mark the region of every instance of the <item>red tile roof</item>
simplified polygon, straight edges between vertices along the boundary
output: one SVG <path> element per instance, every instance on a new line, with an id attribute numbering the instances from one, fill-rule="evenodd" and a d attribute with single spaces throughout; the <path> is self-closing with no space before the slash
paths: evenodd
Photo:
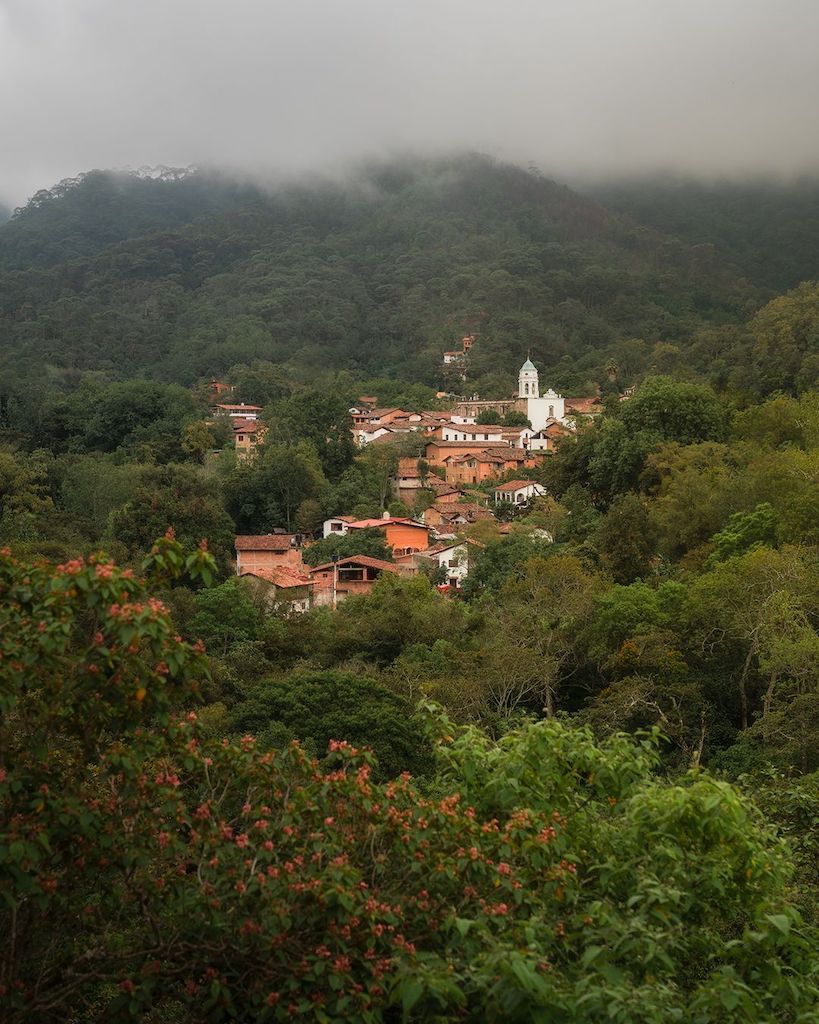
<path id="1" fill-rule="evenodd" d="M 287 566 L 278 566 L 265 568 L 242 569 L 241 576 L 247 575 L 259 578 L 280 588 L 292 588 L 313 585 L 313 581 L 308 575 L 293 567 Z"/>
<path id="2" fill-rule="evenodd" d="M 294 546 L 292 542 L 294 535 L 290 534 L 270 534 L 261 536 L 247 535 L 235 536 L 234 546 L 237 551 L 285 551 Z"/>
<path id="3" fill-rule="evenodd" d="M 598 396 L 589 397 L 565 398 L 565 407 L 577 413 L 587 415 L 602 412 L 604 408 Z"/>
<path id="4" fill-rule="evenodd" d="M 226 410 L 235 410 L 237 411 L 244 410 L 252 412 L 257 412 L 262 410 L 261 406 L 245 403 L 236 404 L 218 403 L 215 408 Z"/>
<path id="5" fill-rule="evenodd" d="M 502 441 L 452 441 L 433 439 L 427 442 L 427 447 L 434 446 L 442 448 L 453 447 L 467 447 L 482 450 L 495 447 L 500 448 L 509 448 L 508 442 Z"/>
<path id="6" fill-rule="evenodd" d="M 231 422 L 232 428 L 235 433 L 244 432 L 248 433 L 265 432 L 266 428 L 265 425 L 256 420 L 246 420 L 242 418 L 232 418 Z"/>
<path id="7" fill-rule="evenodd" d="M 352 564 L 375 568 L 395 573 L 399 573 L 398 567 L 394 564 L 390 562 L 372 557 L 363 555 L 349 556 L 335 563 L 338 567 L 342 567 Z M 330 562 L 312 568 L 308 571 L 312 574 L 320 571 L 324 571 L 333 567 L 334 563 Z"/>
<path id="8" fill-rule="evenodd" d="M 526 480 L 512 480 L 493 488 L 497 491 L 514 491 L 533 485 L 536 481 Z"/>
<path id="9" fill-rule="evenodd" d="M 373 518 L 361 520 L 349 523 L 349 529 L 355 529 L 375 528 L 383 526 L 397 524 L 427 529 L 423 525 L 408 518 L 392 517 L 388 518 Z"/>

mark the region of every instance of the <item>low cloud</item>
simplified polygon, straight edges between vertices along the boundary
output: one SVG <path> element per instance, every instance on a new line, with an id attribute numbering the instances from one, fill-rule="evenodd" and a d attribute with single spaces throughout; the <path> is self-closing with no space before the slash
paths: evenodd
<path id="1" fill-rule="evenodd" d="M 814 130 L 819 64 L 815 54 L 819 15 L 816 0 L 537 0 L 230 0 L 0 0 L 0 130 L 4 142 L 0 173 L 0 199 L 19 204 L 36 189 L 93 167 L 204 163 L 243 169 L 329 170 L 353 161 L 405 151 L 432 153 L 471 149 L 537 166 L 564 179 L 669 172 L 700 175 L 795 174 L 819 168 L 819 136 Z"/>

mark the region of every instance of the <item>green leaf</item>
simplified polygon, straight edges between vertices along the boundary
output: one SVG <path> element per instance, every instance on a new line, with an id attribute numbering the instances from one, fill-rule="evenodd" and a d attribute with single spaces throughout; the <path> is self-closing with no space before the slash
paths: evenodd
<path id="1" fill-rule="evenodd" d="M 791 928 L 791 920 L 787 915 L 781 914 L 775 914 L 771 915 L 766 915 L 766 920 L 778 931 L 784 935 L 788 935 Z"/>

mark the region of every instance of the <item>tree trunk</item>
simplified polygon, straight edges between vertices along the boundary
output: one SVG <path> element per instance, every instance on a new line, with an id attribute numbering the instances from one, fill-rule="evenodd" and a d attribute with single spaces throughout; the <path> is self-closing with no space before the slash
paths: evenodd
<path id="1" fill-rule="evenodd" d="M 752 644 L 750 648 L 744 664 L 739 682 L 739 688 L 741 707 L 741 728 L 743 731 L 747 729 L 749 724 L 748 705 L 746 686 L 747 677 L 755 650 L 755 644 Z"/>

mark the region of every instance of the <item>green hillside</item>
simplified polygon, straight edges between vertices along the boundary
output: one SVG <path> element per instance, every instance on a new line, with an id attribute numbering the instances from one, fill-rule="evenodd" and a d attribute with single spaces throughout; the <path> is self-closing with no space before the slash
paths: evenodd
<path id="1" fill-rule="evenodd" d="M 699 248 L 672 242 L 653 229 L 637 227 L 593 201 L 532 173 L 478 157 L 370 166 L 345 183 L 313 180 L 262 190 L 198 172 L 173 180 L 151 180 L 96 171 L 35 199 L 0 229 L 0 369 L 8 382 L 46 380 L 61 388 L 89 370 L 114 378 L 145 375 L 186 384 L 256 358 L 284 364 L 297 380 L 342 367 L 362 376 L 384 373 L 438 385 L 441 353 L 468 327 L 481 334 L 473 362 L 473 377 L 512 370 L 526 350 L 566 388 L 597 377 L 608 360 L 615 359 L 626 374 L 643 371 L 656 342 L 685 346 L 701 326 L 741 322 L 760 302 L 760 292 Z"/>
<path id="2" fill-rule="evenodd" d="M 759 286 L 779 292 L 793 287 L 801 281 L 819 279 L 819 179 L 804 179 L 789 184 L 771 181 L 707 183 L 669 179 L 604 185 L 591 190 L 593 195 L 610 209 L 679 239 L 686 245 L 713 245 L 720 262 L 733 263 L 742 274 Z"/>

